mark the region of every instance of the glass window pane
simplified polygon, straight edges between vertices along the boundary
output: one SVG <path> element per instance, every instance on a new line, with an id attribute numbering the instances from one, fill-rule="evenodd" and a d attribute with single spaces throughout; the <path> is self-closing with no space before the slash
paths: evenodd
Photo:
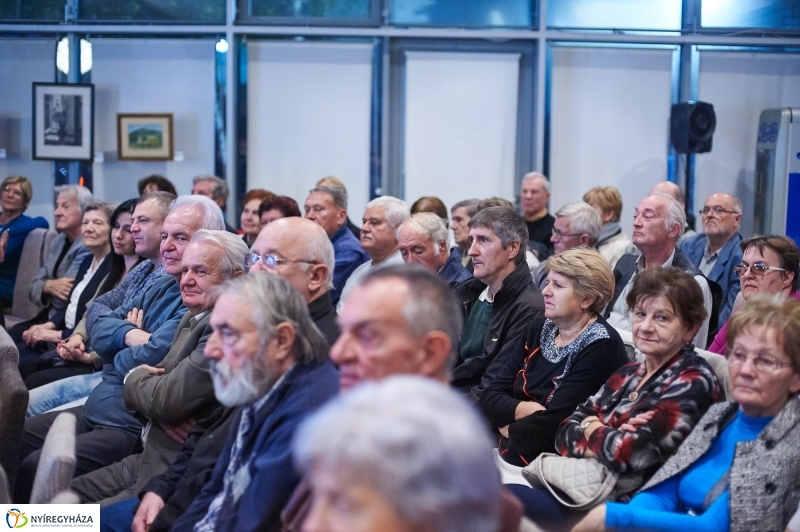
<path id="1" fill-rule="evenodd" d="M 226 9 L 225 0 L 119 0 L 112 2 L 105 0 L 79 0 L 79 19 L 86 21 L 147 21 L 221 23 L 225 23 L 226 15 Z"/>
<path id="2" fill-rule="evenodd" d="M 768 28 L 800 28 L 800 9 L 797 4 L 797 0 L 702 0 L 701 9 L 701 22 L 703 27 L 745 27 Z"/>
<path id="3" fill-rule="evenodd" d="M 420 25 L 490 27 L 529 27 L 533 25 L 532 0 L 391 0 L 391 23 L 401 25 Z"/>
<path id="4" fill-rule="evenodd" d="M 681 30 L 682 0 L 549 0 L 547 6 L 547 26 L 553 28 L 639 29 L 644 30 Z"/>
<path id="5" fill-rule="evenodd" d="M 258 17 L 311 17 L 328 18 L 361 19 L 370 17 L 371 0 L 251 0 L 250 5 L 250 15 Z"/>
<path id="6" fill-rule="evenodd" d="M 64 21 L 64 0 L 0 0 L 0 20 L 20 20 L 43 21 Z"/>

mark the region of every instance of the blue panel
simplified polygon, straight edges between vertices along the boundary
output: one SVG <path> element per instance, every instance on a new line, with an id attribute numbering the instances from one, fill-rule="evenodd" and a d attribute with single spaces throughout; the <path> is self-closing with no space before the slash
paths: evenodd
<path id="1" fill-rule="evenodd" d="M 786 235 L 792 238 L 796 243 L 800 243 L 800 173 L 790 173 L 788 181 L 786 224 Z"/>
<path id="2" fill-rule="evenodd" d="M 399 25 L 425 25 L 469 27 L 529 27 L 533 25 L 532 0 L 391 0 L 391 23 Z"/>
<path id="3" fill-rule="evenodd" d="M 603 1 L 591 0 L 549 0 L 547 4 L 547 26 L 553 28 L 623 29 L 662 30 L 681 30 L 682 0 L 607 0 Z"/>
<path id="4" fill-rule="evenodd" d="M 744 27 L 767 28 L 800 28 L 800 9 L 798 9 L 797 0 L 702 0 L 701 9 L 701 23 L 703 27 Z"/>
<path id="5" fill-rule="evenodd" d="M 305 0 L 301 1 L 283 0 L 251 0 L 250 5 L 250 15 L 258 17 L 308 17 L 348 19 L 366 19 L 370 17 L 371 0 Z"/>

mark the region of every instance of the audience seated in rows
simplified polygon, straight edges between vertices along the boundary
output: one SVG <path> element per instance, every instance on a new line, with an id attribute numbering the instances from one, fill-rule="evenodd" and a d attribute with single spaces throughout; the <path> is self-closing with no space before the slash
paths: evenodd
<path id="1" fill-rule="evenodd" d="M 740 290 L 739 280 L 733 269 L 738 266 L 742 258 L 742 251 L 740 247 L 743 238 L 738 232 L 742 214 L 742 203 L 734 196 L 722 193 L 716 193 L 709 196 L 700 212 L 702 223 L 702 232 L 681 241 L 680 250 L 708 279 L 720 285 L 723 295 L 719 311 L 719 324 L 727 321 Z"/>
<path id="2" fill-rule="evenodd" d="M 339 303 L 343 289 L 350 277 L 357 268 L 369 260 L 370 256 L 362 247 L 359 241 L 346 226 L 347 218 L 348 197 L 345 188 L 333 186 L 318 186 L 310 191 L 305 201 L 304 208 L 306 218 L 318 224 L 327 234 L 333 246 L 336 264 L 333 274 L 333 285 L 331 296 L 334 306 Z"/>
<path id="3" fill-rule="evenodd" d="M 705 316 L 702 291 L 692 277 L 676 268 L 648 268 L 635 277 L 626 301 L 632 313 L 634 346 L 644 355 L 644 361 L 627 364 L 610 377 L 597 393 L 591 397 L 562 422 L 555 439 L 555 446 L 560 455 L 586 459 L 593 458 L 620 476 L 615 488 L 618 497 L 632 494 L 673 454 L 707 410 L 719 398 L 719 383 L 713 370 L 690 344 Z M 510 488 L 525 504 L 527 516 L 547 530 L 567 528 L 585 514 L 564 505 L 546 489 L 517 483 Z"/>
<path id="4" fill-rule="evenodd" d="M 225 180 L 213 175 L 198 175 L 193 178 L 193 183 L 191 195 L 201 195 L 210 199 L 219 206 L 223 213 L 223 217 L 226 211 L 227 203 L 229 196 L 229 187 Z M 233 233 L 237 233 L 236 229 L 229 224 L 226 219 L 224 221 L 226 230 Z"/>
<path id="5" fill-rule="evenodd" d="M 600 218 L 595 209 L 585 202 L 575 202 L 564 206 L 556 212 L 550 240 L 553 246 L 555 254 L 582 246 L 592 248 L 596 246 L 601 229 L 601 223 Z M 541 262 L 532 273 L 534 282 L 541 291 L 547 282 L 547 275 L 545 271 L 545 263 Z"/>
<path id="6" fill-rule="evenodd" d="M 733 401 L 712 405 L 679 448 L 628 504 L 608 503 L 592 510 L 574 530 L 578 531 L 623 530 L 681 531 L 729 530 L 733 532 L 748 532 L 756 530 L 784 530 L 797 507 L 800 496 L 796 488 L 800 474 L 800 403 L 797 398 L 800 387 L 800 302 L 773 296 L 759 296 L 750 300 L 731 317 L 726 340 L 731 347 L 728 356 Z"/>
<path id="7" fill-rule="evenodd" d="M 180 281 L 181 299 L 187 310 L 178 326 L 170 349 L 164 359 L 154 366 L 142 364 L 129 371 L 125 379 L 123 394 L 126 406 L 147 423 L 142 438 L 143 450 L 111 465 L 80 476 L 72 481 L 71 488 L 86 503 L 101 502 L 101 522 L 115 522 L 120 512 L 127 508 L 127 523 L 131 522 L 137 494 L 152 478 L 165 472 L 181 450 L 187 433 L 195 423 L 207 424 L 221 406 L 215 399 L 208 361 L 202 352 L 211 334 L 209 319 L 214 302 L 211 292 L 212 288 L 243 273 L 244 267 L 241 257 L 247 253 L 247 247 L 239 237 L 228 232 L 199 230 L 193 236 L 181 259 L 183 274 Z M 104 508 L 119 501 L 128 502 L 109 511 Z"/>
<path id="8" fill-rule="evenodd" d="M 71 336 L 84 314 L 87 306 L 102 287 L 106 292 L 108 288 L 105 281 L 111 270 L 111 219 L 113 214 L 112 205 L 105 203 L 96 202 L 89 205 L 84 212 L 81 233 L 84 246 L 90 251 L 80 266 L 69 294 L 67 307 L 59 311 L 43 324 L 34 325 L 22 334 L 23 343 L 17 345 L 21 358 L 36 358 L 36 363 L 20 371 L 29 388 L 50 382 L 55 379 L 45 378 L 40 374 L 28 381 L 35 374 L 61 365 L 62 360 L 55 352 L 56 345 Z M 56 379 L 64 375 L 57 374 L 51 376 Z"/>
<path id="9" fill-rule="evenodd" d="M 709 329 L 709 323 L 713 307 L 712 291 L 708 281 L 702 274 L 681 252 L 677 247 L 685 220 L 685 215 L 679 203 L 670 197 L 659 193 L 645 198 L 635 208 L 632 240 L 640 254 L 626 254 L 618 261 L 614 270 L 615 282 L 615 293 L 606 310 L 605 315 L 610 325 L 623 330 L 632 331 L 632 318 L 631 309 L 626 302 L 636 276 L 648 268 L 673 266 L 693 275 L 703 294 L 703 306 L 705 310 L 705 319 L 695 333 L 694 344 L 703 349 L 708 343 L 708 334 L 716 329 L 716 323 Z"/>
<path id="10" fill-rule="evenodd" d="M 84 187 L 75 185 L 64 185 L 56 188 L 56 207 L 54 213 L 56 229 L 59 233 L 52 241 L 44 264 L 32 282 L 28 290 L 30 300 L 43 310 L 38 315 L 29 321 L 19 323 L 7 331 L 17 345 L 23 343 L 23 333 L 33 326 L 44 323 L 66 309 L 69 295 L 81 265 L 90 252 L 83 244 L 81 233 L 82 219 L 85 209 L 94 200 L 91 192 Z M 27 354 L 19 363 L 21 375 L 28 375 L 34 370 L 38 359 L 38 354 Z"/>
<path id="11" fill-rule="evenodd" d="M 143 195 L 150 192 L 156 192 L 160 191 L 169 193 L 177 197 L 177 191 L 173 183 L 162 175 L 157 174 L 153 174 L 138 181 L 137 188 L 139 196 Z"/>
<path id="12" fill-rule="evenodd" d="M 341 180 L 333 176 L 327 176 L 320 179 L 316 182 L 315 187 L 330 186 L 341 188 L 347 193 L 347 188 Z M 348 214 L 346 220 L 346 224 L 349 230 L 358 241 L 360 238 L 360 227 L 353 223 Z"/>
<path id="13" fill-rule="evenodd" d="M 18 175 L 9 175 L 0 184 L 0 251 L 0 305 L 4 307 L 11 305 L 13 298 L 15 282 L 23 246 L 25 240 L 30 231 L 37 228 L 50 228 L 48 223 L 43 217 L 36 217 L 32 218 L 24 214 L 33 197 L 33 189 L 31 183 L 26 177 Z"/>
<path id="14" fill-rule="evenodd" d="M 479 405 L 491 424 L 501 435 L 498 447 L 503 472 L 521 478 L 521 467 L 528 464 L 541 453 L 555 451 L 554 440 L 560 423 L 602 386 L 611 375 L 628 362 L 624 345 L 617 332 L 599 315 L 613 293 L 613 274 L 605 259 L 596 251 L 585 248 L 578 248 L 556 253 L 545 262 L 547 282 L 542 294 L 545 302 L 544 315 L 532 319 L 523 337 L 481 397 Z"/>
<path id="15" fill-rule="evenodd" d="M 696 234 L 695 228 L 695 218 L 692 213 L 686 212 L 685 198 L 685 194 L 682 188 L 676 183 L 668 181 L 662 181 L 653 186 L 647 195 L 664 194 L 673 198 L 680 206 L 681 210 L 685 213 L 686 219 L 683 226 L 680 241 L 690 238 Z"/>
<path id="16" fill-rule="evenodd" d="M 465 326 L 459 345 L 459 356 L 453 372 L 452 385 L 472 397 L 476 401 L 506 363 L 515 346 L 523 336 L 531 321 L 544 310 L 544 302 L 540 291 L 533 284 L 525 257 L 525 243 L 528 239 L 526 223 L 518 213 L 503 207 L 489 207 L 478 212 L 469 222 L 471 246 L 468 253 L 473 259 L 474 276 L 456 287 L 455 292 L 462 309 L 461 313 Z"/>
<path id="17" fill-rule="evenodd" d="M 328 292 L 331 283 L 333 264 L 333 248 L 325 232 L 313 222 L 299 218 L 291 217 L 273 222 L 263 229 L 244 261 L 251 275 L 276 275 L 286 280 L 302 295 L 314 324 L 329 344 L 336 341 L 339 331 Z M 235 409 L 226 407 L 219 409 L 203 423 L 197 423 L 188 434 L 179 457 L 166 472 L 147 483 L 137 495 L 143 500 L 133 520 L 133 527 L 138 530 L 169 530 L 175 522 L 190 506 L 210 477 L 226 442 Z M 113 521 L 122 523 L 122 529 L 131 529 L 131 500 L 109 508 L 106 512 L 114 515 Z M 298 262 L 276 261 L 291 256 L 304 256 L 312 262 L 312 266 Z"/>
<path id="18" fill-rule="evenodd" d="M 287 217 L 298 217 L 302 216 L 296 201 L 288 196 L 274 196 L 274 197 L 263 201 L 259 206 L 258 213 L 262 228 L 271 222 L 277 219 Z"/>
<path id="19" fill-rule="evenodd" d="M 405 263 L 414 263 L 419 264 L 439 274 L 453 288 L 462 282 L 470 278 L 471 274 L 462 266 L 459 255 L 448 253 L 448 232 L 444 220 L 433 212 L 420 212 L 413 215 L 401 225 L 398 231 L 398 242 L 400 252 Z"/>
<path id="20" fill-rule="evenodd" d="M 182 196 L 173 203 L 162 227 L 161 254 L 165 274 L 129 306 L 119 307 L 110 314 L 99 317 L 91 335 L 93 346 L 105 363 L 102 380 L 91 392 L 84 406 L 69 410 L 77 416 L 76 459 L 75 475 L 79 476 L 121 460 L 130 454 L 136 446 L 142 423 L 126 408 L 123 397 L 124 380 L 129 372 L 141 364 L 155 365 L 165 357 L 171 346 L 176 329 L 187 310 L 181 301 L 179 282 L 182 271 L 181 261 L 183 253 L 193 234 L 200 229 L 224 230 L 222 214 L 218 206 L 207 198 L 200 196 Z M 20 457 L 20 479 L 31 479 L 38 463 L 41 447 L 46 433 L 56 416 L 56 412 L 27 418 L 21 442 Z M 15 488 L 15 500 L 25 501 L 30 493 L 30 483 L 18 482 Z"/>
<path id="21" fill-rule="evenodd" d="M 583 201 L 595 208 L 600 216 L 602 224 L 597 244 L 597 249 L 609 263 L 612 269 L 631 244 L 631 240 L 622 229 L 620 223 L 623 206 L 622 197 L 618 189 L 612 186 L 601 186 L 590 189 L 583 197 Z"/>
<path id="22" fill-rule="evenodd" d="M 433 196 L 424 196 L 419 198 L 411 205 L 410 210 L 411 215 L 424 212 L 433 213 L 443 220 L 445 224 L 447 224 L 448 216 L 448 212 L 444 203 L 440 198 Z"/>
<path id="23" fill-rule="evenodd" d="M 789 237 L 777 235 L 753 236 L 741 243 L 740 247 L 743 254 L 740 264 L 734 266 L 735 273 L 739 277 L 742 301 L 747 301 L 758 295 L 778 295 L 800 300 L 800 250 L 795 242 Z M 727 321 L 720 330 L 708 350 L 725 356 L 727 349 L 727 330 L 728 326 Z"/>
<path id="24" fill-rule="evenodd" d="M 478 211 L 479 199 L 470 199 L 457 202 L 451 209 L 450 226 L 453 232 L 454 247 L 452 253 L 456 253 L 460 256 L 462 265 L 471 273 L 473 269 L 471 259 L 468 253 L 470 245 L 468 224 L 470 220 Z"/>

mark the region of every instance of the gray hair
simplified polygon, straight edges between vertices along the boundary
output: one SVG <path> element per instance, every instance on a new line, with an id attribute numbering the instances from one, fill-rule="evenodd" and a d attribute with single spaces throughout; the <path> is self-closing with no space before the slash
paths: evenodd
<path id="1" fill-rule="evenodd" d="M 84 213 L 97 210 L 105 214 L 110 224 L 114 209 L 114 207 L 112 204 L 102 201 L 93 201 L 84 209 Z"/>
<path id="2" fill-rule="evenodd" d="M 658 196 L 668 198 L 667 208 L 665 214 L 665 229 L 669 232 L 675 224 L 679 224 L 679 231 L 675 240 L 678 241 L 683 233 L 686 223 L 686 214 L 680 203 L 675 198 L 668 194 L 661 192 L 655 192 L 649 196 Z"/>
<path id="3" fill-rule="evenodd" d="M 170 212 L 174 212 L 177 209 L 183 207 L 190 207 L 199 208 L 202 213 L 202 223 L 200 229 L 215 230 L 225 230 L 225 225 L 223 215 L 219 206 L 212 200 L 206 196 L 198 195 L 182 195 L 175 199 L 170 207 Z"/>
<path id="4" fill-rule="evenodd" d="M 453 205 L 450 210 L 451 214 L 457 209 L 462 207 L 466 209 L 467 214 L 470 218 L 475 215 L 478 211 L 479 199 L 468 199 L 457 202 Z"/>
<path id="5" fill-rule="evenodd" d="M 224 255 L 219 264 L 222 277 L 226 279 L 231 277 L 238 272 L 245 272 L 243 257 L 248 253 L 248 248 L 241 237 L 224 230 L 213 230 L 201 229 L 194 233 L 191 239 L 192 243 L 208 242 L 220 248 L 224 251 Z"/>
<path id="6" fill-rule="evenodd" d="M 589 246 L 594 247 L 597 243 L 602 226 L 602 221 L 598 213 L 592 206 L 585 202 L 581 201 L 567 204 L 562 207 L 555 214 L 556 217 L 569 217 L 570 223 L 570 233 L 579 234 L 587 234 L 590 238 Z"/>
<path id="7" fill-rule="evenodd" d="M 366 486 L 377 491 L 381 499 L 392 507 L 402 521 L 413 529 L 431 532 L 483 532 L 498 529 L 500 523 L 501 481 L 492 456 L 493 443 L 482 420 L 473 406 L 456 392 L 431 379 L 417 376 L 402 375 L 388 378 L 380 382 L 369 382 L 332 400 L 299 427 L 293 442 L 295 466 L 310 475 L 318 468 L 333 474 L 342 485 Z"/>
<path id="8" fill-rule="evenodd" d="M 324 193 L 330 195 L 335 206 L 343 210 L 347 210 L 348 202 L 348 195 L 346 189 L 342 187 L 324 185 L 326 186 L 318 186 L 310 190 L 309 193 Z"/>
<path id="9" fill-rule="evenodd" d="M 408 225 L 421 234 L 434 244 L 434 255 L 438 256 L 440 253 L 440 245 L 447 244 L 448 238 L 448 229 L 444 222 L 437 214 L 430 212 L 418 212 L 405 221 L 401 226 Z M 400 228 L 397 229 L 399 234 Z"/>
<path id="10" fill-rule="evenodd" d="M 366 209 L 377 207 L 383 209 L 385 219 L 393 229 L 398 229 L 400 225 L 410 217 L 410 210 L 406 202 L 395 197 L 389 196 L 382 196 L 372 200 L 367 204 Z"/>
<path id="11" fill-rule="evenodd" d="M 515 242 L 520 242 L 520 249 L 514 260 L 516 264 L 520 264 L 525 258 L 525 252 L 529 236 L 527 226 L 522 216 L 511 209 L 503 207 L 489 207 L 479 211 L 475 216 L 471 218 L 468 224 L 469 228 L 486 228 L 490 230 L 500 239 L 503 249 L 507 248 L 510 243 Z"/>
<path id="12" fill-rule="evenodd" d="M 60 195 L 65 194 L 72 195 L 76 200 L 81 212 L 81 216 L 83 215 L 86 209 L 95 199 L 91 191 L 84 186 L 71 184 L 72 185 L 61 185 L 54 188 L 56 200 Z"/>
<path id="13" fill-rule="evenodd" d="M 295 331 L 294 350 L 294 361 L 303 364 L 325 361 L 328 357 L 329 345 L 311 319 L 306 301 L 300 293 L 287 281 L 281 277 L 264 272 L 255 272 L 248 275 L 240 275 L 212 288 L 211 295 L 215 298 L 222 294 L 234 297 L 249 304 L 251 309 L 249 316 L 257 327 L 262 351 L 265 347 L 279 324 L 286 322 L 292 325 Z"/>
<path id="14" fill-rule="evenodd" d="M 445 365 L 449 373 L 449 369 L 455 366 L 458 355 L 458 345 L 463 323 L 459 302 L 447 283 L 436 273 L 418 264 L 396 264 L 370 270 L 357 285 L 364 286 L 380 280 L 397 279 L 402 280 L 408 287 L 409 297 L 402 311 L 410 336 L 419 339 L 433 331 L 442 331 L 451 339 L 451 350 Z"/>
<path id="15" fill-rule="evenodd" d="M 333 277 L 335 266 L 335 252 L 329 237 L 321 227 L 315 224 L 320 230 L 313 232 L 316 234 L 303 235 L 303 244 L 302 249 L 303 259 L 326 265 L 328 270 L 325 285 L 328 290 L 333 289 Z M 305 272 L 313 265 L 304 263 L 301 266 Z"/>
<path id="16" fill-rule="evenodd" d="M 141 195 L 137 203 L 138 204 L 150 200 L 154 200 L 163 220 L 168 215 L 172 203 L 176 200 L 176 196 L 170 192 L 162 191 L 156 191 L 152 192 L 147 192 Z"/>
<path id="17" fill-rule="evenodd" d="M 527 181 L 525 180 L 541 179 L 543 187 L 548 194 L 550 193 L 550 182 L 548 178 L 543 173 L 534 171 L 528 173 L 524 175 L 521 182 Z"/>
<path id="18" fill-rule="evenodd" d="M 223 198 L 227 201 L 229 194 L 229 188 L 226 181 L 214 175 L 199 175 L 193 178 L 193 184 L 203 181 L 211 181 L 214 185 L 212 191 L 213 199 Z"/>

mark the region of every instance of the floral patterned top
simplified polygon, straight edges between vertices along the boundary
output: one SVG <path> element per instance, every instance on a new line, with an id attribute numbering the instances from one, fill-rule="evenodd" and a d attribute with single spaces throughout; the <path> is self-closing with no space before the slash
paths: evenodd
<path id="1" fill-rule="evenodd" d="M 589 448 L 600 462 L 621 475 L 618 487 L 625 486 L 622 491 L 633 491 L 655 472 L 677 449 L 706 411 L 719 398 L 719 382 L 711 366 L 691 348 L 685 348 L 658 370 L 640 389 L 635 390 L 647 372 L 643 362 L 634 362 L 626 365 L 612 375 L 598 392 L 577 408 L 573 414 L 562 422 L 556 437 L 556 447 L 560 455 L 581 458 Z M 656 412 L 651 420 L 632 432 L 624 431 L 619 428 L 634 416 L 651 411 Z M 589 416 L 597 416 L 605 426 L 593 431 L 587 441 L 580 427 L 581 422 Z"/>

